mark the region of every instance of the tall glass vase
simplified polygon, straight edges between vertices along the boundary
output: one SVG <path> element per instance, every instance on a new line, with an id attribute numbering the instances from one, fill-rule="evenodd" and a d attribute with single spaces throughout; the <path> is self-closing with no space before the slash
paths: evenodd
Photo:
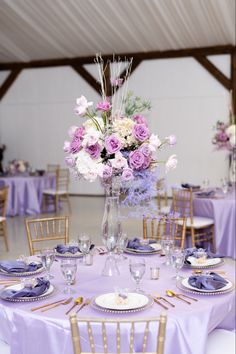
<path id="1" fill-rule="evenodd" d="M 113 196 L 106 196 L 104 213 L 102 223 L 102 236 L 103 242 L 107 249 L 109 253 L 105 263 L 104 268 L 101 274 L 105 276 L 110 276 L 119 275 L 119 270 L 113 253 L 117 245 L 117 242 L 121 233 L 121 225 L 119 211 L 119 196 Z"/>
<path id="2" fill-rule="evenodd" d="M 235 148 L 232 152 L 231 156 L 230 154 L 229 171 L 229 179 L 232 185 L 235 187 L 236 181 L 236 150 Z"/>

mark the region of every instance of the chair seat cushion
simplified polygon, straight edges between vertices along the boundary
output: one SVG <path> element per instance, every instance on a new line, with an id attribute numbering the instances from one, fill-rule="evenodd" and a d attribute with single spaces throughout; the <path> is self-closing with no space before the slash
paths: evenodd
<path id="1" fill-rule="evenodd" d="M 161 206 L 160 213 L 161 214 L 165 215 L 169 214 L 171 209 L 170 206 L 163 206 L 162 208 Z"/>
<path id="2" fill-rule="evenodd" d="M 206 354 L 223 354 L 221 353 L 230 354 L 235 354 L 235 341 L 236 339 L 235 332 L 221 329 L 214 329 L 209 335 L 207 341 L 207 345 Z"/>
<path id="3" fill-rule="evenodd" d="M 67 194 L 67 191 L 63 190 L 57 191 L 53 189 L 46 189 L 48 190 L 43 190 L 43 194 L 53 195 L 57 195 L 58 193 L 58 195 Z"/>
<path id="4" fill-rule="evenodd" d="M 6 221 L 6 217 L 4 217 L 0 216 L 0 222 L 4 221 L 5 219 Z"/>
<path id="5" fill-rule="evenodd" d="M 214 225 L 214 220 L 210 218 L 195 216 L 193 218 L 193 223 L 191 223 L 191 219 L 189 218 L 187 218 L 186 223 L 186 227 L 188 228 L 192 227 L 198 229 L 203 228 Z M 178 221 L 177 224 L 182 225 L 182 221 Z"/>

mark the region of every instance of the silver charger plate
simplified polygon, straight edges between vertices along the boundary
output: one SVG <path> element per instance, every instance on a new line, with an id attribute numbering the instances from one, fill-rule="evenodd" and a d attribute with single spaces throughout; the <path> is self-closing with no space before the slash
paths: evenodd
<path id="1" fill-rule="evenodd" d="M 149 251 L 137 250 L 129 248 L 127 248 L 123 251 L 126 253 L 134 254 L 138 255 L 142 255 L 142 256 L 146 255 L 150 255 L 160 253 L 161 251 L 161 245 L 157 244 L 155 244 L 157 248 L 158 249 L 153 249 L 153 251 Z M 150 244 L 151 247 L 154 244 Z"/>
<path id="2" fill-rule="evenodd" d="M 59 258 L 79 258 L 83 257 L 83 254 L 80 252 L 78 252 L 74 254 L 67 252 L 63 254 L 56 252 L 55 251 L 55 256 Z"/>
<path id="3" fill-rule="evenodd" d="M 14 284 L 16 285 L 12 285 L 5 288 L 0 293 L 0 298 L 5 301 L 14 302 L 32 302 L 42 300 L 47 298 L 51 296 L 55 290 L 54 286 L 51 283 L 49 288 L 44 294 L 34 297 L 27 297 L 9 298 L 2 298 L 1 293 L 7 289 L 14 288 L 15 288 L 21 284 Z"/>
<path id="4" fill-rule="evenodd" d="M 91 299 L 91 303 L 90 304 L 93 309 L 104 312 L 108 313 L 119 314 L 124 314 L 138 312 L 143 311 L 147 309 L 153 305 L 154 301 L 152 298 L 147 295 L 146 295 L 148 298 L 148 303 L 144 306 L 139 308 L 126 310 L 116 310 L 105 308 L 99 306 L 95 303 L 96 295 L 95 297 Z"/>
<path id="5" fill-rule="evenodd" d="M 23 277 L 27 276 L 36 275 L 46 270 L 45 269 L 42 265 L 42 267 L 37 269 L 38 270 L 27 272 L 10 272 L 12 273 L 2 270 L 1 268 L 0 271 L 0 275 L 16 277 Z M 40 263 L 42 262 L 38 262 L 38 263 Z M 36 263 L 37 263 L 37 262 L 33 262 Z"/>
<path id="6" fill-rule="evenodd" d="M 177 281 L 176 286 L 182 291 L 196 295 L 204 295 L 206 296 L 219 295 L 228 293 L 234 290 L 235 289 L 235 285 L 232 281 L 232 286 L 228 289 L 227 290 L 211 291 L 212 292 L 201 291 L 200 289 L 196 290 L 190 289 L 186 287 L 182 284 L 182 280 L 181 279 Z"/>

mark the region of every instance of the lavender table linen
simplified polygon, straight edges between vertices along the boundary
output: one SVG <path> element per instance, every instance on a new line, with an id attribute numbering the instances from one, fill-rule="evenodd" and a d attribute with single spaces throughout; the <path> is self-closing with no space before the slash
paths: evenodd
<path id="1" fill-rule="evenodd" d="M 52 267 L 52 273 L 56 278 L 51 282 L 55 287 L 55 294 L 49 298 L 35 303 L 12 303 L 0 300 L 0 339 L 4 340 L 11 345 L 11 354 L 56 354 L 73 354 L 69 319 L 64 313 L 71 305 L 58 307 L 46 312 L 30 312 L 32 307 L 59 300 L 66 296 L 62 294 L 65 284 L 60 269 L 60 262 L 55 262 Z M 177 306 L 166 311 L 168 316 L 165 354 L 192 354 L 205 354 L 207 335 L 215 328 L 234 329 L 235 298 L 234 291 L 226 294 L 213 296 L 193 295 L 199 302 L 192 302 L 191 306 L 177 299 L 170 299 Z M 78 261 L 78 270 L 74 287 L 77 291 L 74 297 L 83 296 L 84 300 L 105 293 L 114 291 L 114 287 L 118 285 L 122 288 L 134 289 L 134 284 L 131 279 L 128 269 L 129 259 L 139 256 L 128 255 L 128 259 L 119 265 L 121 275 L 117 277 L 102 277 L 101 273 L 104 265 L 104 256 L 96 255 L 94 259 L 94 263 L 91 267 L 82 266 Z M 148 293 L 157 292 L 164 296 L 167 289 L 178 291 L 173 280 L 174 270 L 164 265 L 164 259 L 158 255 L 145 256 L 147 268 L 141 286 Z M 97 311 L 90 306 L 85 307 L 80 313 L 80 317 L 95 317 L 139 319 L 141 318 L 159 316 L 164 310 L 157 304 L 141 312 L 125 314 L 115 314 Z M 160 267 L 160 279 L 156 281 L 150 280 L 150 268 L 154 263 Z M 143 325 L 137 325 L 138 334 L 135 338 L 135 351 L 140 350 L 140 339 L 143 335 Z M 148 351 L 154 350 L 156 328 L 151 327 L 152 333 L 149 338 Z M 222 265 L 220 269 L 226 271 L 229 278 L 234 279 L 234 268 L 228 265 Z M 114 348 L 113 333 L 109 326 L 108 332 L 110 351 Z M 191 269 L 184 268 L 181 272 L 183 276 L 191 276 Z M 95 333 L 95 343 L 101 343 L 101 337 Z M 88 352 L 87 342 L 82 341 L 83 349 Z M 126 343 L 125 333 L 121 335 Z"/>
<path id="2" fill-rule="evenodd" d="M 195 197 L 193 200 L 193 211 L 194 215 L 208 217 L 214 219 L 215 227 L 215 232 L 216 248 L 217 252 L 222 256 L 232 257 L 230 258 L 236 259 L 236 221 L 235 214 L 236 216 L 235 205 L 235 192 L 232 193 L 218 198 L 199 198 Z"/>
<path id="3" fill-rule="evenodd" d="M 39 214 L 41 211 L 42 197 L 42 193 L 44 189 L 51 188 L 55 186 L 55 175 L 51 174 L 52 175 L 47 174 L 43 176 L 10 176 L 0 177 L 0 181 L 4 182 L 5 186 L 9 186 L 9 192 L 7 210 L 7 216 L 26 215 L 30 215 Z"/>

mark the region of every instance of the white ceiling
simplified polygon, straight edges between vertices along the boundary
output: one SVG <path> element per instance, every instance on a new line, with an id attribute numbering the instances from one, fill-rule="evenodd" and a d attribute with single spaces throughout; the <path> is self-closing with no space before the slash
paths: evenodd
<path id="1" fill-rule="evenodd" d="M 69 58 L 81 56 L 93 56 L 98 52 L 104 54 L 142 52 L 199 47 L 205 47 L 219 45 L 235 45 L 235 0 L 0 0 L 0 62 L 13 62 L 20 61 L 25 62 L 38 59 Z"/>

